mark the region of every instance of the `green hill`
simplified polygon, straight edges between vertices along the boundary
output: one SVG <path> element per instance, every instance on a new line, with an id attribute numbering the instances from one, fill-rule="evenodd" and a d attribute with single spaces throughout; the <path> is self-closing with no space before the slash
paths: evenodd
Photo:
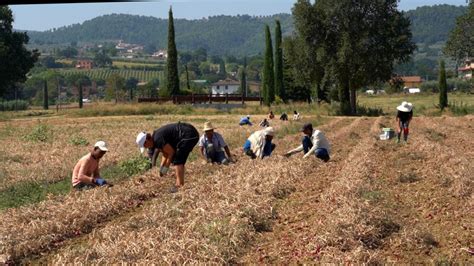
<path id="1" fill-rule="evenodd" d="M 264 25 L 269 24 L 273 29 L 276 18 L 281 20 L 284 35 L 290 35 L 293 30 L 292 18 L 290 14 L 277 14 L 279 15 L 257 17 L 245 15 L 233 16 L 216 16 L 195 20 L 175 19 L 176 40 L 179 50 L 195 50 L 199 48 L 205 48 L 211 55 L 230 55 L 241 56 L 262 53 L 264 46 Z M 68 44 L 72 42 L 97 42 L 122 40 L 126 42 L 146 45 L 151 44 L 159 48 L 165 48 L 167 40 L 167 20 L 153 17 L 119 14 L 103 15 L 80 24 L 75 24 L 43 32 L 28 32 L 33 44 Z M 420 7 L 414 10 L 407 11 L 406 14 L 412 22 L 412 29 L 414 41 L 423 46 L 443 43 L 447 40 L 449 33 L 454 27 L 456 17 L 466 12 L 467 8 L 462 6 L 442 5 Z"/>

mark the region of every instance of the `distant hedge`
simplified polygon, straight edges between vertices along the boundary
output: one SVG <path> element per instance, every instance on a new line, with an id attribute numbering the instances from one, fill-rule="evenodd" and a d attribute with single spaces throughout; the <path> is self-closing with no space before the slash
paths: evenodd
<path id="1" fill-rule="evenodd" d="M 24 110 L 28 109 L 29 105 L 28 101 L 21 100 L 13 101 L 4 101 L 0 100 L 0 111 L 7 111 Z"/>

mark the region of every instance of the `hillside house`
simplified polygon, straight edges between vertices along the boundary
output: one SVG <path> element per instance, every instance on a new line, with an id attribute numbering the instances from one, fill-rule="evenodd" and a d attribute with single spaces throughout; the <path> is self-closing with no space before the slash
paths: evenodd
<path id="1" fill-rule="evenodd" d="M 217 81 L 219 82 L 214 83 L 211 85 L 211 89 L 212 95 L 218 95 L 233 94 L 237 93 L 240 86 L 240 82 L 239 81 L 227 78 L 228 79 Z"/>
<path id="2" fill-rule="evenodd" d="M 473 77 L 474 71 L 474 60 L 466 60 L 465 65 L 462 67 L 461 67 L 458 69 L 459 77 L 465 79 L 470 79 Z"/>
<path id="3" fill-rule="evenodd" d="M 152 54 L 152 58 L 159 59 L 165 59 L 169 56 L 168 55 L 166 50 L 159 50 Z"/>
<path id="4" fill-rule="evenodd" d="M 81 59 L 83 60 L 78 60 L 75 67 L 78 69 L 92 69 L 94 64 L 93 65 L 93 61 L 91 60 L 85 59 Z"/>
<path id="5" fill-rule="evenodd" d="M 421 77 L 419 76 L 402 76 L 401 79 L 403 81 L 404 85 L 404 87 L 413 88 L 419 88 L 423 82 Z"/>

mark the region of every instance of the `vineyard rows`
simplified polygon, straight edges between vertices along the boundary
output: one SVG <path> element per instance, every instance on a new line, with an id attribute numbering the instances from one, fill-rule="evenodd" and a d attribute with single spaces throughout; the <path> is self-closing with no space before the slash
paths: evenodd
<path id="1" fill-rule="evenodd" d="M 160 71 L 153 71 L 125 69 L 103 69 L 81 70 L 75 69 L 73 70 L 63 70 L 62 72 L 65 76 L 76 74 L 83 74 L 87 76 L 92 79 L 102 79 L 106 80 L 109 77 L 114 74 L 118 74 L 126 79 L 133 77 L 137 78 L 141 82 L 147 82 L 153 79 L 162 79 L 164 76 L 164 72 Z"/>

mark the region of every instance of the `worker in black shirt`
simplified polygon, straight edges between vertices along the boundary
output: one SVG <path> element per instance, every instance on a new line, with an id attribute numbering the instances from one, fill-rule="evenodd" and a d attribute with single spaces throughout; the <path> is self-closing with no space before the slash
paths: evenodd
<path id="1" fill-rule="evenodd" d="M 152 166 L 156 166 L 156 160 L 160 152 L 163 154 L 161 161 L 160 172 L 160 176 L 166 175 L 172 162 L 172 164 L 176 166 L 176 186 L 171 189 L 172 193 L 177 192 L 178 188 L 184 185 L 185 164 L 189 155 L 199 140 L 199 133 L 191 124 L 178 122 L 166 125 L 156 130 L 151 134 L 144 132 L 138 134 L 136 141 L 142 153 L 143 153 L 146 147 L 154 153 L 151 159 Z"/>
<path id="2" fill-rule="evenodd" d="M 396 118 L 398 126 L 398 135 L 397 144 L 398 142 L 399 144 L 401 136 L 403 130 L 404 140 L 406 142 L 407 142 L 409 131 L 409 125 L 411 120 L 413 116 L 413 108 L 412 104 L 404 101 L 401 105 L 397 107 L 398 112 Z"/>

